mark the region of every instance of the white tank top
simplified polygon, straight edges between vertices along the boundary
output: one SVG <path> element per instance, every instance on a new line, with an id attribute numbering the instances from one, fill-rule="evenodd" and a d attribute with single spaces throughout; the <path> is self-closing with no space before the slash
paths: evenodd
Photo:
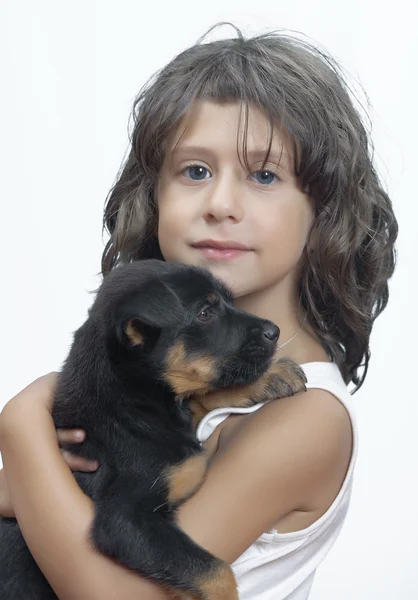
<path id="1" fill-rule="evenodd" d="M 335 363 L 313 362 L 301 365 L 307 377 L 307 388 L 318 388 L 330 392 L 344 405 L 351 419 L 353 434 L 353 448 L 350 463 L 340 491 L 327 511 L 316 521 L 307 528 L 289 533 L 279 533 L 273 530 L 260 536 L 232 565 L 238 583 L 240 600 L 306 600 L 309 595 L 317 567 L 323 560 L 336 540 L 343 525 L 349 506 L 353 480 L 353 473 L 357 455 L 358 437 L 353 400 Z M 248 408 L 227 407 L 213 410 L 202 419 L 197 430 L 197 437 L 202 443 L 208 438 L 220 423 L 233 413 L 245 414 L 261 408 L 262 403 Z"/>

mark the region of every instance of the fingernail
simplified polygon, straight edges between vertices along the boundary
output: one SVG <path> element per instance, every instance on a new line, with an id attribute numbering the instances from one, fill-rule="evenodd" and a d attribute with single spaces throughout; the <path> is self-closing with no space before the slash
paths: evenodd
<path id="1" fill-rule="evenodd" d="M 84 438 L 84 433 L 81 431 L 76 431 L 75 434 L 75 439 L 78 440 L 83 440 Z"/>

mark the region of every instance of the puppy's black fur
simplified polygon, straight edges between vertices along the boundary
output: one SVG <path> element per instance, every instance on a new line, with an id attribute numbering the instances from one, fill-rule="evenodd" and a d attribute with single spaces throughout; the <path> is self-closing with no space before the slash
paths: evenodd
<path id="1" fill-rule="evenodd" d="M 272 363 L 279 331 L 273 323 L 248 314 L 233 307 L 231 293 L 205 270 L 151 260 L 117 267 L 104 279 L 84 325 L 75 332 L 72 347 L 59 376 L 52 416 L 58 428 L 84 428 L 87 441 L 66 447 L 73 453 L 99 461 L 100 467 L 95 473 L 74 473 L 79 486 L 95 501 L 96 512 L 91 533 L 92 542 L 102 552 L 138 573 L 172 589 L 206 600 L 238 598 L 234 578 L 229 566 L 193 542 L 176 524 L 176 507 L 197 490 L 204 477 L 208 459 L 195 436 L 189 397 L 225 387 L 253 385 L 265 375 Z M 34 561 L 14 519 L 2 519 L 0 523 L 0 600 L 49 600 L 56 596 Z M 304 388 L 304 377 L 295 365 L 286 366 L 294 381 L 286 389 L 292 394 Z"/>

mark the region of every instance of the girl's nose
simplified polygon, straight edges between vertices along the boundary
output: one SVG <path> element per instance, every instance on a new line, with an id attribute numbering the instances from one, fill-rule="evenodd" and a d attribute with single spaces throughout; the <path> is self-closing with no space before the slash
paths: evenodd
<path id="1" fill-rule="evenodd" d="M 244 212 L 242 194 L 239 189 L 239 184 L 231 178 L 224 178 L 219 180 L 213 185 L 206 189 L 205 208 L 205 215 L 204 216 L 206 220 L 214 220 L 219 221 L 227 219 L 237 222 L 242 220 Z"/>

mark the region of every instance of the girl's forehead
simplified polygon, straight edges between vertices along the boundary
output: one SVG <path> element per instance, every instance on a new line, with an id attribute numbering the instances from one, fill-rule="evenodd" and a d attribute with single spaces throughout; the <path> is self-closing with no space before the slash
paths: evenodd
<path id="1" fill-rule="evenodd" d="M 290 158 L 290 153 L 291 146 L 288 134 L 278 121 L 271 123 L 266 114 L 257 106 L 249 105 L 247 117 L 239 102 L 221 102 L 210 100 L 196 100 L 172 132 L 167 141 L 167 150 L 170 155 L 180 155 L 202 147 L 214 147 L 227 144 L 235 147 L 236 149 L 245 147 L 248 155 L 252 154 L 256 157 L 264 158 L 271 142 L 271 150 L 270 155 L 278 155 L 282 158 Z"/>

